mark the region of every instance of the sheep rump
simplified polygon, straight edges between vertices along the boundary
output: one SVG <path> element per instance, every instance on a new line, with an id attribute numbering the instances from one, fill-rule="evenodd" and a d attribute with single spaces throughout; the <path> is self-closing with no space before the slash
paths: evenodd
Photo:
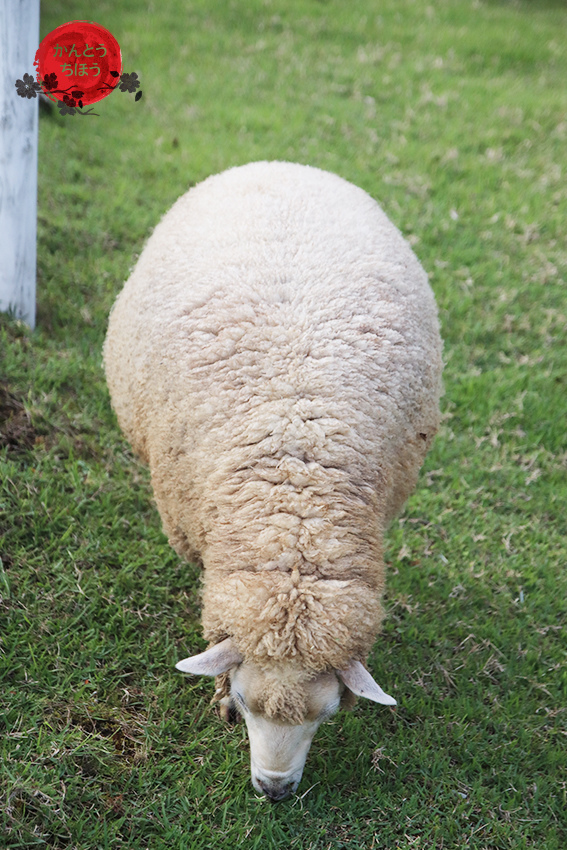
<path id="1" fill-rule="evenodd" d="M 437 311 L 425 272 L 399 232 L 368 194 L 337 176 L 305 165 L 260 161 L 209 178 L 182 196 L 156 227 L 112 310 L 104 352 L 105 371 L 118 422 L 136 452 L 149 463 L 155 499 L 169 542 L 182 557 L 203 561 L 203 625 L 205 639 L 214 644 L 229 636 L 245 658 L 267 667 L 292 666 L 308 676 L 327 669 L 344 669 L 352 658 L 365 661 L 381 624 L 384 583 L 383 538 L 385 528 L 413 490 L 420 467 L 438 427 L 442 363 Z"/>

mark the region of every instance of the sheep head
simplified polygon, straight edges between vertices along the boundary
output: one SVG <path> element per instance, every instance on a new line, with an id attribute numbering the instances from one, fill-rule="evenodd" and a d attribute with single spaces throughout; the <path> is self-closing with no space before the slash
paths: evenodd
<path id="1" fill-rule="evenodd" d="M 215 676 L 230 672 L 230 700 L 242 715 L 246 723 L 250 742 L 252 782 L 256 790 L 274 801 L 282 800 L 295 791 L 299 784 L 312 740 L 321 723 L 336 712 L 346 689 L 355 694 L 385 705 L 395 705 L 396 701 L 382 690 L 359 661 L 352 660 L 346 669 L 312 674 L 292 663 L 280 663 L 267 667 L 246 661 L 229 638 L 202 653 L 179 662 L 176 667 L 183 672 Z"/>

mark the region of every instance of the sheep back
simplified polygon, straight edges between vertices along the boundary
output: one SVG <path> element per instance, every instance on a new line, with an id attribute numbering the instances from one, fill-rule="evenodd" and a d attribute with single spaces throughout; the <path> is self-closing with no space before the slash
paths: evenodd
<path id="1" fill-rule="evenodd" d="M 112 310 L 103 354 L 107 379 L 118 422 L 135 450 L 149 463 L 156 502 L 171 545 L 187 559 L 201 558 L 205 567 L 203 623 L 206 637 L 214 642 L 230 634 L 244 654 L 261 660 L 298 658 L 312 670 L 338 667 L 351 657 L 366 658 L 380 624 L 384 575 L 382 545 L 384 528 L 409 496 L 439 423 L 442 361 L 437 311 L 426 274 L 406 241 L 369 194 L 337 176 L 312 167 L 280 162 L 256 162 L 207 178 L 180 198 L 155 229 Z"/>

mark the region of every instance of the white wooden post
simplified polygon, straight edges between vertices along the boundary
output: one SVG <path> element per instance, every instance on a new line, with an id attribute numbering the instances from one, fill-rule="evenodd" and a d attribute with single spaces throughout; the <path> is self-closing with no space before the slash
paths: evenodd
<path id="1" fill-rule="evenodd" d="M 38 97 L 29 99 L 18 96 L 14 83 L 26 73 L 35 75 L 34 60 L 39 44 L 39 26 L 40 0 L 0 0 L 0 311 L 11 311 L 34 329 L 35 321 L 37 198 Z"/>

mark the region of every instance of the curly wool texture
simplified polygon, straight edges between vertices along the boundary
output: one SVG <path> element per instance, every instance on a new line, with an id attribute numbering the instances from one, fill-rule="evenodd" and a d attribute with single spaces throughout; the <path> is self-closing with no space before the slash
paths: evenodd
<path id="1" fill-rule="evenodd" d="M 414 487 L 421 464 L 438 427 L 442 364 L 437 312 L 425 272 L 399 232 L 367 193 L 334 175 L 308 166 L 274 162 L 249 164 L 209 178 L 181 197 L 157 226 L 112 311 L 104 353 L 108 385 L 120 425 L 136 451 L 149 462 L 155 498 L 170 543 L 183 557 L 202 559 L 204 568 L 203 621 L 205 636 L 212 643 L 230 636 L 245 658 L 268 667 L 289 662 L 308 675 L 327 669 L 344 669 L 352 657 L 365 660 L 381 625 L 384 582 L 383 533 Z M 265 698 L 279 713 L 277 691 Z"/>
<path id="2" fill-rule="evenodd" d="M 261 664 L 269 664 L 273 661 L 297 661 L 314 673 L 346 666 L 345 658 L 364 659 L 364 648 L 372 644 L 382 618 L 381 597 L 364 582 L 327 580 L 308 575 L 302 578 L 297 571 L 290 575 L 278 571 L 242 572 L 226 574 L 221 582 L 210 583 L 206 574 L 203 598 L 205 636 L 215 642 L 219 636 L 236 637 L 238 647 L 245 657 Z M 258 623 L 262 625 L 261 630 L 250 626 Z"/>

